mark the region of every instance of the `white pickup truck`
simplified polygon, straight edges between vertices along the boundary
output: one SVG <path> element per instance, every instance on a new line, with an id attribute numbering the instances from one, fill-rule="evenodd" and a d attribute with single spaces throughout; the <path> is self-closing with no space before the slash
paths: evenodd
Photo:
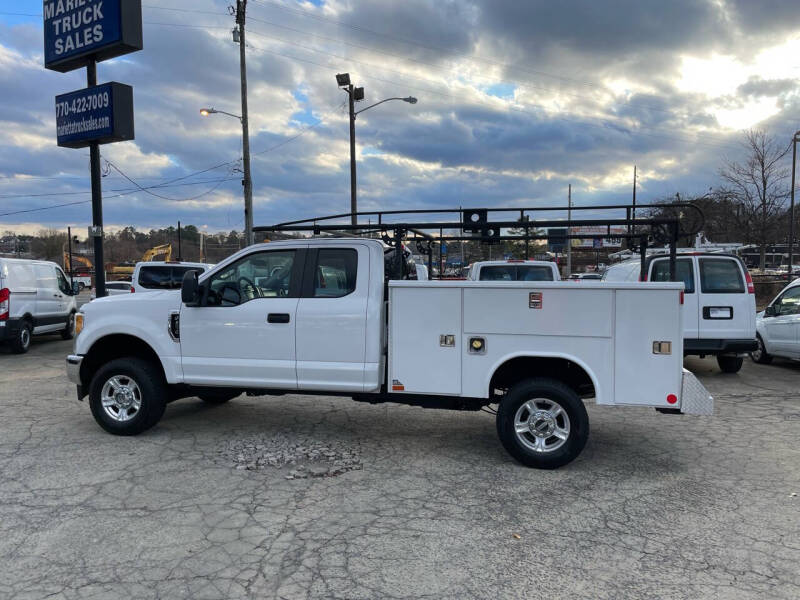
<path id="1" fill-rule="evenodd" d="M 348 396 L 360 401 L 402 403 L 427 407 L 477 410 L 495 404 L 498 436 L 506 450 L 524 465 L 554 469 L 576 458 L 588 440 L 589 420 L 582 399 L 592 398 L 597 405 L 649 406 L 668 413 L 712 414 L 712 399 L 691 373 L 682 369 L 683 348 L 681 318 L 682 283 L 593 283 L 579 286 L 566 282 L 385 281 L 383 244 L 371 239 L 312 238 L 255 245 L 242 250 L 202 275 L 187 274 L 181 290 L 101 298 L 84 306 L 76 321 L 78 331 L 73 354 L 67 358 L 67 372 L 81 399 L 87 395 L 94 418 L 107 431 L 121 435 L 137 434 L 157 424 L 170 400 L 192 396 L 217 404 L 244 393 L 259 395 L 293 392 Z"/>

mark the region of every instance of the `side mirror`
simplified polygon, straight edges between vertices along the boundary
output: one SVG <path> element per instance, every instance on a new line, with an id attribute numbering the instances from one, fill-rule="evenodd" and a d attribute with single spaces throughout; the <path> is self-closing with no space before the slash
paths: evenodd
<path id="1" fill-rule="evenodd" d="M 79 294 L 80 290 L 80 286 L 79 282 L 73 280 L 72 285 L 72 294 L 73 296 L 77 296 Z"/>
<path id="2" fill-rule="evenodd" d="M 181 290 L 181 296 L 182 302 L 188 306 L 198 306 L 199 302 L 199 291 L 200 287 L 198 281 L 198 273 L 194 270 L 190 270 L 185 273 L 182 281 Z"/>
<path id="3" fill-rule="evenodd" d="M 778 314 L 777 307 L 774 305 L 770 305 L 765 308 L 764 315 L 764 317 L 773 317 L 777 315 Z"/>

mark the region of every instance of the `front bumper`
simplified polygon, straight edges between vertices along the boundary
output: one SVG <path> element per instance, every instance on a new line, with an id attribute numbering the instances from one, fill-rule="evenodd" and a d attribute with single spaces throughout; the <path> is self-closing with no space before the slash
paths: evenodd
<path id="1" fill-rule="evenodd" d="M 83 358 L 83 356 L 77 355 L 69 355 L 66 359 L 66 370 L 68 379 L 73 383 L 79 386 L 82 384 L 80 376 L 80 369 Z"/>
<path id="2" fill-rule="evenodd" d="M 708 355 L 731 354 L 748 353 L 756 350 L 758 346 L 756 339 L 722 339 L 686 338 L 684 341 L 684 355 Z"/>

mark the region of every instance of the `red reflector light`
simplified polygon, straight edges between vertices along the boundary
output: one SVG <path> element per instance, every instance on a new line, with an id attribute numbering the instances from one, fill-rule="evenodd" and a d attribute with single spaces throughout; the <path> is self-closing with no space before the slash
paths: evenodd
<path id="1" fill-rule="evenodd" d="M 639 277 L 639 281 L 642 282 L 647 282 L 647 275 L 645 272 L 645 274 L 642 278 L 641 274 Z"/>
<path id="2" fill-rule="evenodd" d="M 404 385 L 400 385 L 394 384 L 392 386 L 392 390 L 395 391 L 404 391 Z"/>
<path id="3" fill-rule="evenodd" d="M 677 396 L 674 394 L 669 394 L 666 399 L 669 404 L 673 404 L 677 403 Z"/>
<path id="4" fill-rule="evenodd" d="M 679 300 L 681 305 L 685 304 L 684 303 L 684 291 L 680 291 L 680 293 Z"/>
<path id="5" fill-rule="evenodd" d="M 130 289 L 130 293 L 134 293 L 135 292 L 135 288 L 132 286 Z"/>
<path id="6" fill-rule="evenodd" d="M 753 294 L 755 293 L 753 281 L 749 271 L 745 270 L 745 278 L 746 280 L 748 293 Z"/>
<path id="7" fill-rule="evenodd" d="M 10 292 L 9 288 L 2 288 L 0 291 L 0 320 L 7 321 L 9 317 L 10 307 Z"/>

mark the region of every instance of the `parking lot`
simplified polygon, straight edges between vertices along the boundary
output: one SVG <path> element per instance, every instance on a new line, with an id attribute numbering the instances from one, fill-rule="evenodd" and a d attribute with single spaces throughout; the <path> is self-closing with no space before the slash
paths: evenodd
<path id="1" fill-rule="evenodd" d="M 747 363 L 739 375 L 721 375 L 713 359 L 686 361 L 716 398 L 714 418 L 661 415 L 651 409 L 589 407 L 592 430 L 586 450 L 575 462 L 555 472 L 527 469 L 514 462 L 498 443 L 492 415 L 355 403 L 347 399 L 309 396 L 242 397 L 216 408 L 190 398 L 171 404 L 159 426 L 137 438 L 117 438 L 101 431 L 64 376 L 64 359 L 72 343 L 38 337 L 28 355 L 0 354 L 0 598 L 307 598 L 499 597 L 598 598 L 800 598 L 800 395 L 800 364 L 777 361 L 769 367 Z"/>

